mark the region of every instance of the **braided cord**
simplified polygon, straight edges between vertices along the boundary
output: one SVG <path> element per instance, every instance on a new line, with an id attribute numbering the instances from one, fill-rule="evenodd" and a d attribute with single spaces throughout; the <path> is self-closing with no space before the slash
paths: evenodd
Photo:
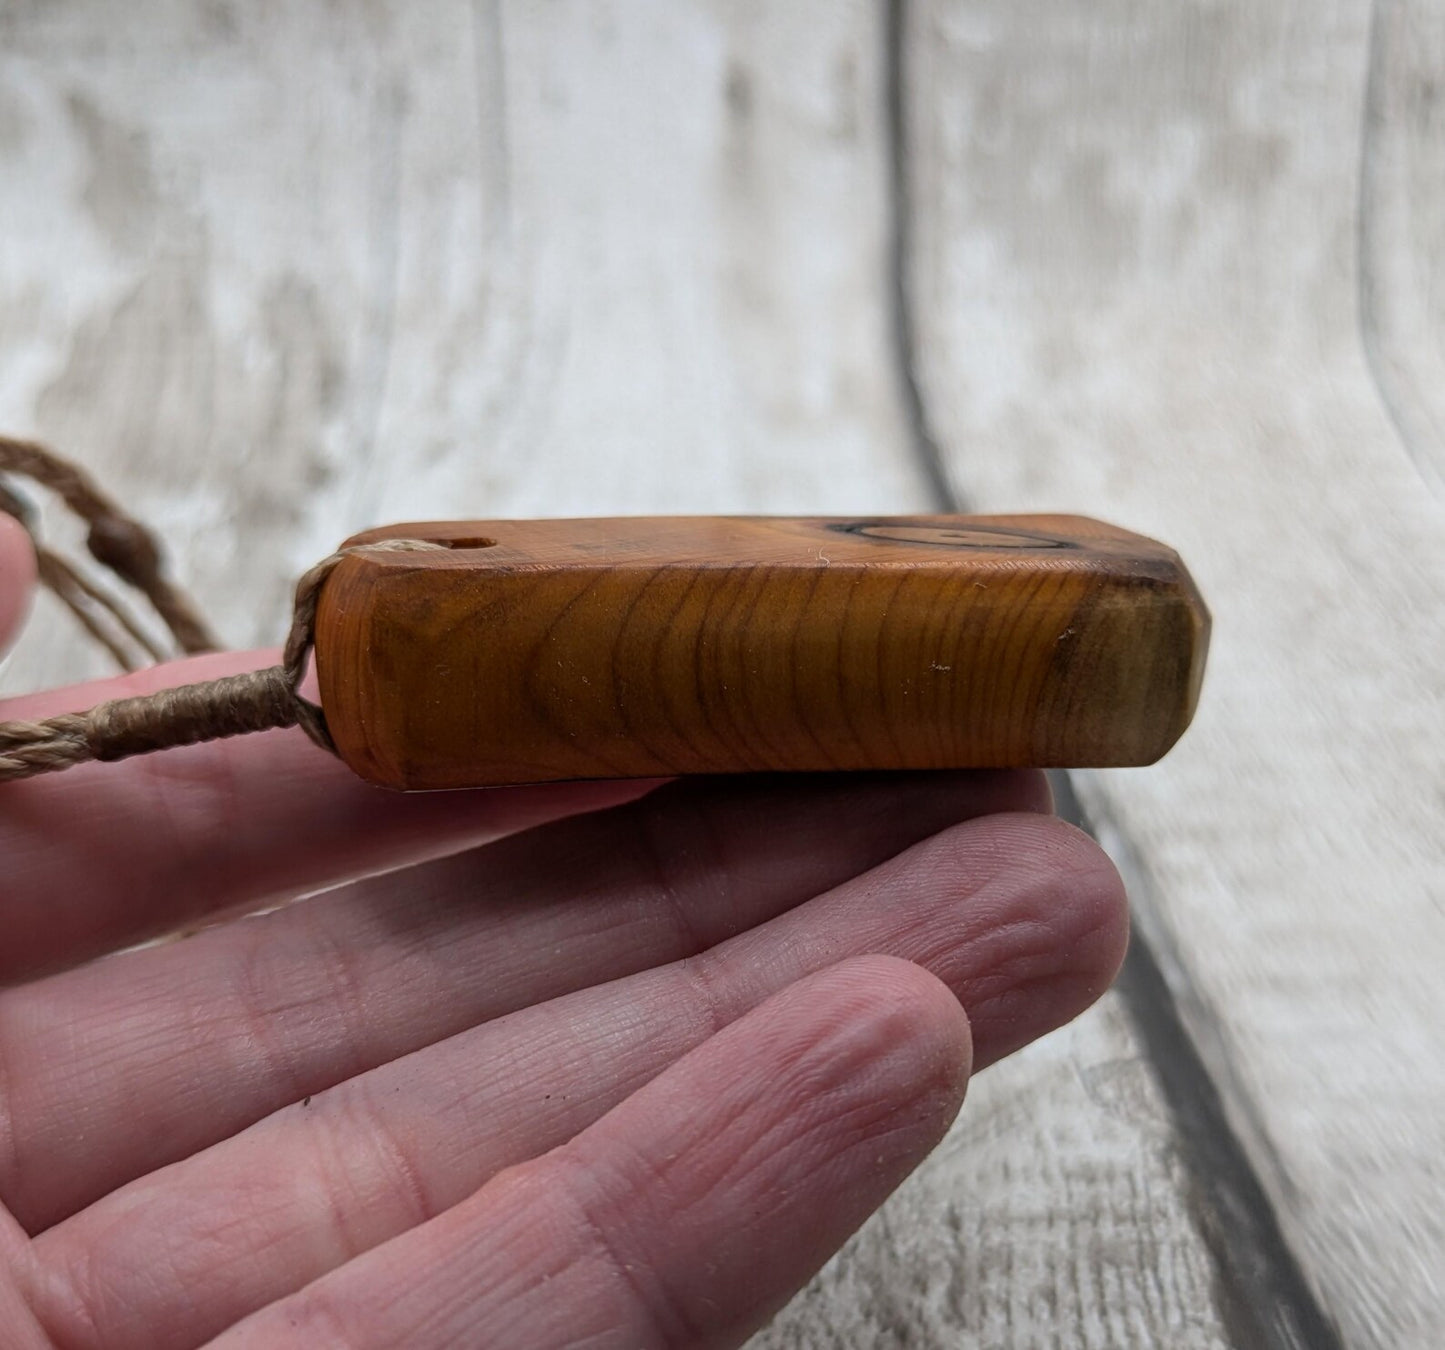
<path id="1" fill-rule="evenodd" d="M 159 750 L 298 724 L 318 747 L 336 753 L 322 708 L 299 693 L 314 643 L 317 606 L 324 583 L 344 558 L 361 552 L 434 550 L 446 546 L 421 540 L 396 539 L 355 546 L 337 552 L 310 569 L 297 583 L 290 629 L 279 666 L 103 703 L 89 710 L 40 720 L 0 723 L 0 783 L 56 772 L 90 761 L 114 761 Z M 215 645 L 191 602 L 163 576 L 159 550 L 148 530 L 120 512 L 82 473 L 39 445 L 0 437 L 0 470 L 25 474 L 55 491 L 91 525 L 90 553 L 149 597 L 184 652 L 212 651 Z M 125 665 L 127 655 L 114 635 L 106 631 L 95 611 L 100 608 L 155 659 L 163 659 L 123 607 L 36 541 L 41 579 L 69 605 L 83 625 Z M 24 502 L 0 482 L 0 508 L 18 517 L 35 539 L 34 519 Z"/>

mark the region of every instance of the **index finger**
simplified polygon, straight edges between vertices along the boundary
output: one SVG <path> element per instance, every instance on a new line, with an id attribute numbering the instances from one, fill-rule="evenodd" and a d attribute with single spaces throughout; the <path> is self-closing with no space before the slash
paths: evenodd
<path id="1" fill-rule="evenodd" d="M 640 796 L 654 785 L 651 781 L 572 783 L 433 794 L 399 794 L 371 786 L 294 730 L 268 732 L 0 785 L 0 855 L 7 865 L 0 899 L 0 982 L 14 982 L 184 925 L 202 916 L 241 907 L 256 908 L 363 876 L 460 851 L 550 820 L 616 804 Z M 0 703 L 0 720 L 39 719 L 95 704 L 275 664 L 276 652 L 211 654 L 104 681 Z"/>

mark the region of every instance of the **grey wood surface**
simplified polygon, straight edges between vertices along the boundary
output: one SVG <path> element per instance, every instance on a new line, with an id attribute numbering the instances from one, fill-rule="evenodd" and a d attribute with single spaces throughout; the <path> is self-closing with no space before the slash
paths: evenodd
<path id="1" fill-rule="evenodd" d="M 1423 4 L 1314 3 L 1055 6 L 942 1 L 920 7 L 910 28 L 917 336 L 928 406 L 951 470 L 983 506 L 1079 506 L 1172 540 L 1190 560 L 1215 616 L 1214 650 L 1200 714 L 1186 741 L 1157 769 L 1082 778 L 1085 803 L 1129 842 L 1145 873 L 1136 900 L 1199 1047 L 1308 1278 L 1349 1346 L 1445 1345 L 1445 1242 L 1438 1161 L 1445 1144 L 1445 984 L 1445 839 L 1440 828 L 1445 792 L 1445 503 L 1441 494 L 1442 151 L 1439 82 L 1445 11 Z"/>
<path id="2" fill-rule="evenodd" d="M 0 8 L 0 425 L 65 445 L 173 540 L 178 569 L 237 646 L 276 638 L 293 575 L 356 528 L 416 517 L 726 510 L 875 512 L 933 505 L 919 433 L 933 430 L 957 486 L 980 505 L 1088 509 L 1179 544 L 1213 601 L 1219 634 L 1200 725 L 1161 767 L 1081 781 L 1085 802 L 1135 859 L 1144 918 L 1205 1059 L 1309 1281 L 1353 1345 L 1434 1344 L 1439 1195 L 1426 1184 L 1440 1147 L 1439 964 L 1439 811 L 1440 505 L 1423 484 L 1440 464 L 1439 417 L 1439 107 L 1430 76 L 1440 30 L 1426 3 L 1381 3 L 1372 47 L 1368 4 L 910 3 L 454 3 L 231 6 L 77 1 Z M 1209 1196 L 1122 1001 L 1114 994 L 1079 1022 L 982 1076 L 945 1146 L 757 1342 L 758 1346 L 1284 1346 L 1230 1308 L 1205 1230 Z M 12 691 L 104 671 L 54 607 L 41 606 L 0 687 Z M 894 225 L 905 226 L 915 370 L 895 331 Z M 905 17 L 906 126 L 889 122 L 890 21 Z"/>

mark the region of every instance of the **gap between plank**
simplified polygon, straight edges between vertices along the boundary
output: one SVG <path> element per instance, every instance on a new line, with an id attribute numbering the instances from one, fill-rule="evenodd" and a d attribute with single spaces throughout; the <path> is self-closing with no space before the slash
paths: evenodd
<path id="1" fill-rule="evenodd" d="M 1171 987 L 1151 943 L 1136 922 L 1117 987 L 1174 1121 L 1190 1180 L 1192 1213 L 1215 1266 L 1215 1293 L 1219 1315 L 1237 1350 L 1344 1350 L 1338 1333 L 1313 1293 L 1281 1229 L 1278 1216 L 1228 1116 L 1222 1095 L 1182 1018 L 1179 994 Z M 954 481 L 932 429 L 919 378 L 911 300 L 912 243 L 906 60 L 908 0 L 885 0 L 884 144 L 887 157 L 889 294 L 891 304 L 892 350 L 913 454 L 938 511 L 967 511 L 967 500 Z M 1097 838 L 1100 832 L 1086 816 L 1067 772 L 1050 773 L 1060 816 Z M 1115 838 L 1131 895 L 1146 894 L 1148 887 L 1127 841 L 1109 822 L 1101 822 Z"/>
<path id="2" fill-rule="evenodd" d="M 904 0 L 885 0 L 884 149 L 886 164 L 886 189 L 887 253 L 891 348 L 901 397 L 910 450 L 923 477 L 931 500 L 943 511 L 967 512 L 967 499 L 954 483 L 929 419 L 919 381 L 909 290 L 912 267 L 912 236 L 908 224 L 907 133 L 903 60 L 907 14 Z"/>
<path id="3" fill-rule="evenodd" d="M 1185 1025 L 1176 992 L 1136 916 L 1124 965 L 1115 983 L 1175 1122 L 1190 1180 L 1189 1207 L 1216 1267 L 1216 1303 L 1223 1323 L 1238 1350 L 1343 1350 L 1339 1334 L 1317 1301 L 1281 1229 L 1278 1216 L 1227 1113 L 1222 1094 Z M 1107 832 L 1110 851 L 1131 895 L 1148 895 L 1152 889 L 1140 860 L 1117 828 L 1102 822 L 1102 830 L 1084 811 L 1067 772 L 1050 773 L 1058 814 L 1096 838 Z"/>

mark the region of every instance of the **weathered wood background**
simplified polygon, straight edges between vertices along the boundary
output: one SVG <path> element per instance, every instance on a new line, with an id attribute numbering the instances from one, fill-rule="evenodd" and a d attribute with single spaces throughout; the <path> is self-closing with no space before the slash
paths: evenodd
<path id="1" fill-rule="evenodd" d="M 867 512 L 940 507 L 1085 510 L 1170 540 L 1189 560 L 1216 614 L 1213 662 L 1196 728 L 1160 767 L 1075 777 L 1083 811 L 1129 872 L 1142 936 L 1120 991 L 1068 1029 L 982 1076 L 946 1145 L 756 1344 L 760 1346 L 1437 1347 L 1445 1343 L 1445 828 L 1445 9 L 1429 0 L 1231 0 L 583 1 L 282 4 L 38 0 L 0 5 L 0 426 L 63 445 L 173 540 L 177 566 L 235 645 L 276 640 L 292 576 L 356 528 L 413 517 L 721 510 Z M 103 672 L 63 615 L 42 603 L 2 682 L 8 692 Z"/>

